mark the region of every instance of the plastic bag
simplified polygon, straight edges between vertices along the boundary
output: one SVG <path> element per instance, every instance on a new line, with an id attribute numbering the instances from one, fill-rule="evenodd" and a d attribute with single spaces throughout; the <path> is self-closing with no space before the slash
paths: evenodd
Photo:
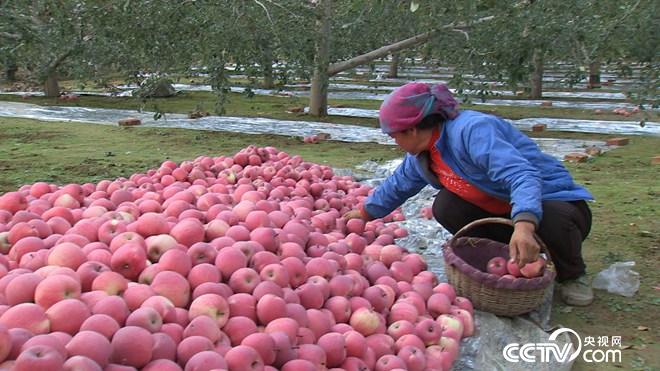
<path id="1" fill-rule="evenodd" d="M 611 293 L 617 294 L 628 297 L 632 297 L 637 291 L 639 289 L 640 283 L 639 273 L 632 270 L 635 264 L 634 260 L 627 262 L 616 262 L 606 269 L 597 274 L 592 283 L 593 288 L 606 290 Z"/>

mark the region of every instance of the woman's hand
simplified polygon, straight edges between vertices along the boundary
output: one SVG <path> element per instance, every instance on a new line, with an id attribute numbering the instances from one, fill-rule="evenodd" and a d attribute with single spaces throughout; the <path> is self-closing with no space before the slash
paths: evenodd
<path id="1" fill-rule="evenodd" d="M 357 219 L 362 219 L 362 215 L 360 210 L 356 209 L 345 213 L 342 217 L 346 220 Z"/>
<path id="2" fill-rule="evenodd" d="M 535 226 L 532 222 L 521 221 L 514 224 L 514 231 L 513 233 L 509 245 L 511 259 L 513 259 L 519 267 L 523 267 L 525 264 L 533 262 L 539 258 L 540 246 L 534 237 Z"/>

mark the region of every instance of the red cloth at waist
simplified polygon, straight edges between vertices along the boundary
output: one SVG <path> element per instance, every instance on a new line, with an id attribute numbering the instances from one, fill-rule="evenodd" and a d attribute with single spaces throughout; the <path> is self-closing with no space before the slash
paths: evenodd
<path id="1" fill-rule="evenodd" d="M 440 134 L 438 129 L 435 129 L 429 144 L 430 160 L 431 169 L 438 179 L 441 184 L 448 190 L 465 200 L 491 213 L 499 215 L 503 214 L 510 213 L 511 207 L 509 203 L 489 195 L 456 174 L 442 159 L 440 152 L 435 146 Z"/>

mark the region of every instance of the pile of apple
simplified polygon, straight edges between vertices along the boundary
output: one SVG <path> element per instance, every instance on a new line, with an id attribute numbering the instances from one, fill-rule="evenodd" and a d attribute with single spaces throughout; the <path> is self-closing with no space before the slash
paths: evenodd
<path id="1" fill-rule="evenodd" d="M 514 279 L 519 277 L 530 278 L 540 277 L 544 274 L 546 262 L 545 258 L 541 257 L 534 261 L 535 262 L 528 263 L 521 267 L 512 259 L 507 260 L 503 257 L 493 257 L 487 264 L 487 272 L 505 278 Z"/>
<path id="2" fill-rule="evenodd" d="M 640 111 L 639 107 L 635 107 L 630 111 L 628 111 L 624 108 L 616 108 L 611 111 L 615 114 L 616 114 L 628 117 L 639 112 Z"/>
<path id="3" fill-rule="evenodd" d="M 344 220 L 341 215 L 355 208 L 372 190 L 345 176 L 335 176 L 329 167 L 313 164 L 270 147 L 260 148 L 250 146 L 230 157 L 202 157 L 179 164 L 166 160 L 159 168 L 112 181 L 59 186 L 38 182 L 0 196 L 0 369 L 29 370 L 288 370 L 448 370 L 458 356 L 460 339 L 474 333 L 471 301 L 457 296 L 451 284 L 439 283 L 420 255 L 409 252 L 393 242 L 408 233 L 391 220 L 403 220 L 399 210 L 383 221 Z"/>

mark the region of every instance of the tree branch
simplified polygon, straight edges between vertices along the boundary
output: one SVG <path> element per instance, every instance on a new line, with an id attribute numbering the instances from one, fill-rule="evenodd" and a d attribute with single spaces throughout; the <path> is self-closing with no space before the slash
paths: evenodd
<path id="1" fill-rule="evenodd" d="M 328 69 L 328 76 L 332 76 L 336 74 L 363 64 L 367 63 L 372 60 L 383 57 L 394 52 L 427 42 L 431 36 L 443 30 L 455 30 L 466 28 L 473 24 L 480 23 L 494 19 L 494 16 L 479 18 L 470 24 L 461 22 L 457 24 L 452 23 L 412 37 L 377 49 L 348 60 L 331 64 Z"/>
<path id="2" fill-rule="evenodd" d="M 456 28 L 458 29 L 454 29 L 451 31 L 457 32 L 461 34 L 465 37 L 466 41 L 468 41 L 470 40 L 469 35 L 466 31 Z"/>
<path id="3" fill-rule="evenodd" d="M 79 45 L 75 45 L 75 46 L 70 48 L 66 51 L 58 56 L 53 60 L 46 66 L 46 71 L 53 71 L 58 68 L 61 63 L 72 54 L 77 47 Z"/>
<path id="4" fill-rule="evenodd" d="M 0 37 L 1 37 L 14 40 L 20 40 L 22 37 L 22 35 L 5 32 L 0 32 Z"/>
<path id="5" fill-rule="evenodd" d="M 259 6 L 263 8 L 265 13 L 266 13 L 266 17 L 267 17 L 271 24 L 275 24 L 274 23 L 272 19 L 268 10 L 265 5 L 258 0 L 254 0 Z"/>
<path id="6" fill-rule="evenodd" d="M 296 18 L 300 19 L 303 18 L 302 16 L 293 12 L 286 7 L 271 0 L 266 0 L 267 2 L 272 4 L 280 8 L 284 11 L 288 13 Z"/>

